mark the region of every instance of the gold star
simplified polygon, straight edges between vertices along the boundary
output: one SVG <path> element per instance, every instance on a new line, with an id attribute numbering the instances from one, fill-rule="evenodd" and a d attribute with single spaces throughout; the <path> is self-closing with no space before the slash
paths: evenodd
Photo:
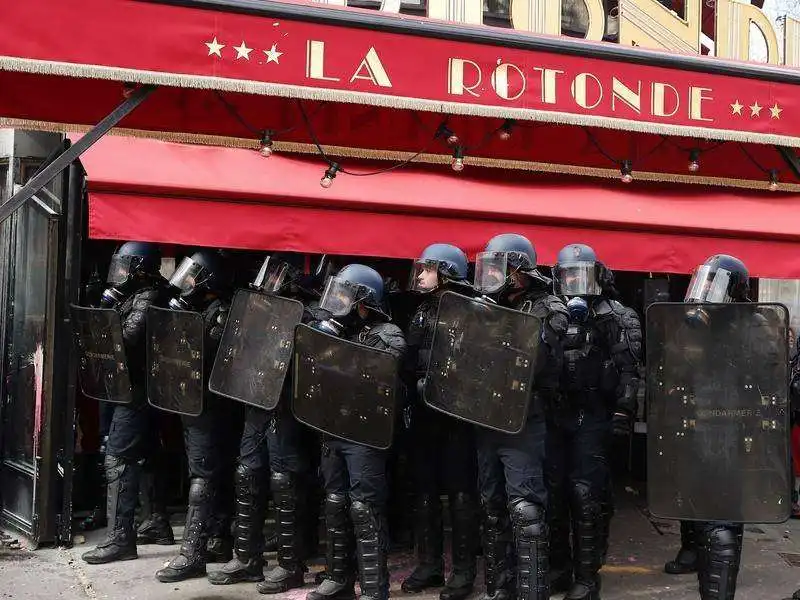
<path id="1" fill-rule="evenodd" d="M 273 44 L 270 50 L 265 50 L 263 51 L 267 57 L 267 63 L 272 62 L 279 64 L 279 57 L 282 56 L 283 52 L 279 52 L 276 48 L 277 44 Z"/>
<path id="2" fill-rule="evenodd" d="M 732 114 L 737 115 L 742 115 L 742 113 L 743 105 L 739 103 L 737 98 L 734 103 L 729 106 L 731 106 Z"/>
<path id="3" fill-rule="evenodd" d="M 771 118 L 776 119 L 780 119 L 780 113 L 784 110 L 776 104 L 774 106 L 769 109 L 771 113 Z"/>
<path id="4" fill-rule="evenodd" d="M 212 42 L 206 42 L 205 44 L 208 48 L 208 56 L 215 55 L 222 58 L 221 53 L 221 49 L 225 47 L 225 45 L 220 44 L 215 36 Z"/>
<path id="5" fill-rule="evenodd" d="M 751 118 L 760 116 L 760 113 L 763 108 L 763 107 L 759 105 L 756 100 L 754 104 L 749 107 L 751 111 Z"/>
<path id="6" fill-rule="evenodd" d="M 240 47 L 234 47 L 237 53 L 237 60 L 243 58 L 246 60 L 249 60 L 249 55 L 252 49 L 247 47 L 244 41 L 243 41 Z"/>

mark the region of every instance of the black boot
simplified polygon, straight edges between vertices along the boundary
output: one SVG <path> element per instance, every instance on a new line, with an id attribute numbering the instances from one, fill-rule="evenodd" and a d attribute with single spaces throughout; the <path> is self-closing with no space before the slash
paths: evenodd
<path id="1" fill-rule="evenodd" d="M 443 548 L 441 504 L 438 495 L 421 493 L 416 497 L 414 536 L 416 542 L 418 565 L 408 578 L 402 582 L 401 589 L 407 593 L 418 593 L 430 587 L 440 587 L 444 585 L 443 564 Z"/>
<path id="2" fill-rule="evenodd" d="M 105 460 L 106 477 L 108 486 L 107 495 L 109 531 L 106 539 L 93 550 L 86 552 L 82 557 L 84 561 L 90 564 L 101 564 L 138 558 L 134 529 L 135 510 L 137 502 L 139 473 L 141 468 L 138 464 L 119 457 L 106 455 Z"/>
<path id="3" fill-rule="evenodd" d="M 483 547 L 486 591 L 481 600 L 508 600 L 514 597 L 514 578 L 512 545 L 513 537 L 508 513 L 506 507 L 498 503 L 489 503 L 484 508 L 485 518 Z"/>
<path id="4" fill-rule="evenodd" d="M 741 557 L 743 529 L 741 525 L 733 526 L 727 526 L 712 524 L 707 524 L 695 530 L 698 541 L 698 581 L 701 600 L 734 600 Z"/>
<path id="5" fill-rule="evenodd" d="M 467 493 L 458 493 L 449 495 L 449 500 L 452 528 L 452 559 L 453 571 L 440 595 L 440 600 L 463 600 L 471 594 L 476 576 L 476 558 L 479 534 L 479 513 L 477 500 L 474 495 Z"/>
<path id="6" fill-rule="evenodd" d="M 307 595 L 306 600 L 353 600 L 355 596 L 354 588 L 355 572 L 352 555 L 353 538 L 347 506 L 347 497 L 337 494 L 329 494 L 326 499 L 325 506 L 327 546 L 326 555 L 326 575 L 317 588 Z"/>
<path id="7" fill-rule="evenodd" d="M 549 600 L 550 596 L 549 587 L 549 571 L 548 554 L 549 536 L 544 508 L 532 502 L 522 499 L 517 499 L 511 503 L 510 511 L 513 524 L 517 558 L 517 573 L 516 592 L 517 600 Z"/>
<path id="8" fill-rule="evenodd" d="M 549 574 L 551 594 L 565 593 L 571 588 L 573 581 L 572 549 L 570 543 L 570 520 L 568 502 L 561 484 L 557 486 L 552 485 L 549 491 L 550 502 L 548 514 L 549 520 L 550 548 L 550 569 Z"/>
<path id="9" fill-rule="evenodd" d="M 192 578 L 206 576 L 208 525 L 214 507 L 214 487 L 211 481 L 203 478 L 196 477 L 191 479 L 188 500 L 188 504 L 185 529 L 179 555 L 171 560 L 167 567 L 157 571 L 156 578 L 161 582 L 177 582 Z"/>
<path id="10" fill-rule="evenodd" d="M 155 474 L 147 469 L 143 469 L 140 477 L 139 496 L 143 519 L 137 530 L 137 544 L 142 545 L 152 544 L 161 545 L 171 545 L 175 543 L 174 536 L 165 505 L 161 497 L 162 490 L 157 489 L 157 483 Z"/>
<path id="11" fill-rule="evenodd" d="M 698 544 L 696 526 L 694 523 L 687 521 L 680 521 L 681 537 L 681 546 L 674 560 L 667 562 L 664 567 L 665 573 L 678 575 L 692 573 L 697 571 L 698 567 Z"/>
<path id="12" fill-rule="evenodd" d="M 208 574 L 209 582 L 216 585 L 225 585 L 243 582 L 254 582 L 263 580 L 263 527 L 265 515 L 266 490 L 262 480 L 266 473 L 254 471 L 242 464 L 238 464 L 235 474 L 235 492 L 236 510 L 234 556 L 222 569 Z"/>
<path id="13" fill-rule="evenodd" d="M 291 473 L 272 472 L 271 488 L 276 507 L 277 517 L 277 529 L 279 540 L 279 547 L 277 552 L 278 566 L 267 572 L 262 583 L 257 585 L 257 591 L 263 594 L 277 594 L 303 586 L 305 567 L 301 559 L 305 554 L 303 547 L 303 532 L 298 517 L 298 491 L 295 478 Z"/>
<path id="14" fill-rule="evenodd" d="M 578 482 L 573 486 L 571 501 L 574 569 L 575 580 L 566 595 L 564 600 L 600 600 L 600 582 L 599 573 L 602 563 L 604 542 L 602 536 L 605 528 L 601 503 L 592 494 L 590 487 L 582 482 Z"/>
<path id="15" fill-rule="evenodd" d="M 354 501 L 350 511 L 356 538 L 356 551 L 362 600 L 387 600 L 389 595 L 388 550 L 389 543 L 381 517 L 373 507 L 361 501 Z"/>

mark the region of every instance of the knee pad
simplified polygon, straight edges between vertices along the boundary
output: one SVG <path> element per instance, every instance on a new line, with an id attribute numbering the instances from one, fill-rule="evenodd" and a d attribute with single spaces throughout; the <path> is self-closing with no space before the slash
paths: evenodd
<path id="1" fill-rule="evenodd" d="M 106 482 L 109 484 L 113 483 L 121 478 L 126 468 L 127 464 L 125 460 L 121 457 L 106 454 L 104 460 L 104 467 L 106 478 Z"/>
<path id="2" fill-rule="evenodd" d="M 370 505 L 361 501 L 354 501 L 350 508 L 350 513 L 356 533 L 358 537 L 370 537 L 378 532 L 378 525 L 375 513 Z"/>
<path id="3" fill-rule="evenodd" d="M 740 537 L 736 531 L 729 527 L 720 525 L 711 525 L 706 530 L 706 543 L 711 553 L 717 558 L 732 562 L 737 560 L 740 541 Z"/>
<path id="4" fill-rule="evenodd" d="M 213 496 L 213 489 L 210 480 L 196 477 L 191 479 L 188 496 L 188 503 L 195 505 L 202 504 L 210 501 Z"/>
<path id="5" fill-rule="evenodd" d="M 342 494 L 327 494 L 325 501 L 325 515 L 328 528 L 345 528 L 347 524 L 348 498 Z"/>
<path id="6" fill-rule="evenodd" d="M 515 529 L 521 537 L 529 538 L 535 538 L 544 537 L 547 533 L 545 519 L 545 510 L 539 505 L 524 499 L 518 499 L 511 503 L 509 510 Z"/>
<path id="7" fill-rule="evenodd" d="M 271 475 L 271 489 L 275 492 L 286 492 L 294 488 L 294 478 L 291 473 L 273 472 Z"/>
<path id="8" fill-rule="evenodd" d="M 582 480 L 570 481 L 570 502 L 574 515 L 584 519 L 591 519 L 599 517 L 601 513 L 601 505 L 589 482 Z"/>

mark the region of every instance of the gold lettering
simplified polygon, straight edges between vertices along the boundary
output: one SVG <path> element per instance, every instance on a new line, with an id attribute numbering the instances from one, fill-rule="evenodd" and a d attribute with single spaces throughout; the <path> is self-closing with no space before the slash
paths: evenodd
<path id="1" fill-rule="evenodd" d="M 659 82 L 654 82 L 651 87 L 651 111 L 653 116 L 664 117 L 671 117 L 678 113 L 680 105 L 680 97 L 676 88 L 668 84 Z M 667 90 L 671 91 L 674 108 L 670 112 L 666 108 L 667 102 L 666 95 Z"/>
<path id="2" fill-rule="evenodd" d="M 625 45 L 634 45 L 643 47 L 688 53 L 700 53 L 701 11 L 701 0 L 685 0 L 685 20 L 656 0 L 619 0 L 620 22 L 619 43 Z"/>
<path id="3" fill-rule="evenodd" d="M 693 120 L 704 121 L 712 121 L 712 119 L 703 117 L 702 115 L 703 101 L 714 99 L 710 96 L 706 96 L 703 92 L 711 92 L 711 88 L 690 87 L 689 118 Z"/>
<path id="4" fill-rule="evenodd" d="M 448 81 L 448 93 L 456 95 L 462 95 L 466 92 L 474 97 L 480 97 L 480 94 L 473 91 L 480 86 L 482 81 L 482 74 L 479 65 L 470 60 L 457 58 L 449 58 Z M 475 78 L 475 82 L 471 85 L 465 84 L 465 65 L 469 65 L 474 70 Z"/>
<path id="5" fill-rule="evenodd" d="M 502 98 L 508 100 L 516 100 L 525 92 L 526 86 L 526 78 L 520 69 L 515 65 L 508 63 L 500 63 L 494 70 L 491 77 L 492 86 L 497 94 Z M 520 91 L 511 97 L 509 90 L 508 72 L 509 68 L 514 70 L 518 73 L 522 83 Z"/>
<path id="6" fill-rule="evenodd" d="M 716 56 L 731 59 L 748 61 L 750 56 L 751 25 L 755 25 L 763 35 L 767 49 L 766 62 L 775 64 L 779 63 L 779 51 L 776 33 L 767 16 L 755 6 L 735 0 L 717 0 L 716 7 L 716 37 L 715 42 Z"/>
<path id="7" fill-rule="evenodd" d="M 563 71 L 536 67 L 534 71 L 541 71 L 541 101 L 546 104 L 556 104 L 556 75 L 565 73 Z"/>
<path id="8" fill-rule="evenodd" d="M 483 24 L 483 0 L 428 0 L 427 17 L 446 21 L 464 23 L 479 25 Z"/>
<path id="9" fill-rule="evenodd" d="M 641 81 L 637 81 L 637 90 L 635 91 L 630 88 L 615 77 L 612 77 L 612 110 L 616 112 L 616 100 L 618 99 L 637 113 L 641 115 L 641 90 L 642 86 Z"/>
<path id="10" fill-rule="evenodd" d="M 371 81 L 375 85 L 383 87 L 392 87 L 391 82 L 381 61 L 374 47 L 371 47 L 350 80 L 351 84 L 355 79 Z M 366 74 L 362 74 L 362 71 L 366 71 Z"/>
<path id="11" fill-rule="evenodd" d="M 800 67 L 800 21 L 791 17 L 785 17 L 784 42 L 784 65 L 795 67 Z"/>
<path id="12" fill-rule="evenodd" d="M 584 109 L 594 109 L 599 105 L 602 99 L 603 95 L 602 85 L 598 78 L 590 73 L 581 73 L 575 77 L 571 87 L 571 93 L 577 104 Z M 588 89 L 587 80 L 591 79 L 595 82 L 597 89 L 597 100 L 591 105 L 588 100 L 587 87 Z"/>
<path id="13" fill-rule="evenodd" d="M 331 81 L 339 81 L 340 79 L 336 77 L 329 77 L 324 75 L 325 42 L 314 40 L 309 40 L 307 44 L 306 75 L 307 78 Z"/>

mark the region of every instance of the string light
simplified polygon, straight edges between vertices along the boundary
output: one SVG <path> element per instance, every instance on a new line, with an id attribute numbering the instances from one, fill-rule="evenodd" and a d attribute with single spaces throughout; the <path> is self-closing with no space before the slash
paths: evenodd
<path id="1" fill-rule="evenodd" d="M 453 153 L 453 158 L 451 164 L 452 169 L 457 172 L 463 171 L 464 167 L 464 148 L 461 146 L 457 146 Z"/>
<path id="2" fill-rule="evenodd" d="M 506 119 L 505 121 L 498 131 L 497 134 L 500 140 L 504 141 L 508 141 L 512 135 L 512 131 L 515 121 L 511 119 Z"/>
<path id="3" fill-rule="evenodd" d="M 260 143 L 260 147 L 259 151 L 261 155 L 267 158 L 271 156 L 273 152 L 272 132 L 268 130 L 263 132 L 262 138 Z"/>
<path id="4" fill-rule="evenodd" d="M 695 148 L 690 151 L 689 156 L 688 170 L 691 172 L 697 172 L 700 168 L 700 164 L 699 160 L 700 156 L 700 150 Z"/>
<path id="5" fill-rule="evenodd" d="M 621 176 L 620 178 L 622 182 L 627 184 L 632 182 L 633 180 L 632 164 L 630 160 L 623 160 L 620 168 Z"/>
<path id="6" fill-rule="evenodd" d="M 325 172 L 323 177 L 320 181 L 320 186 L 326 189 L 331 187 L 334 179 L 340 169 L 338 163 L 332 162 L 329 167 Z"/>
<path id="7" fill-rule="evenodd" d="M 769 180 L 770 178 L 768 189 L 773 192 L 778 190 L 779 184 L 778 172 L 775 168 L 769 171 Z"/>
<path id="8" fill-rule="evenodd" d="M 438 127 L 435 137 L 438 138 L 444 138 L 449 146 L 455 146 L 459 144 L 460 140 L 458 136 L 450 129 L 443 123 Z"/>

